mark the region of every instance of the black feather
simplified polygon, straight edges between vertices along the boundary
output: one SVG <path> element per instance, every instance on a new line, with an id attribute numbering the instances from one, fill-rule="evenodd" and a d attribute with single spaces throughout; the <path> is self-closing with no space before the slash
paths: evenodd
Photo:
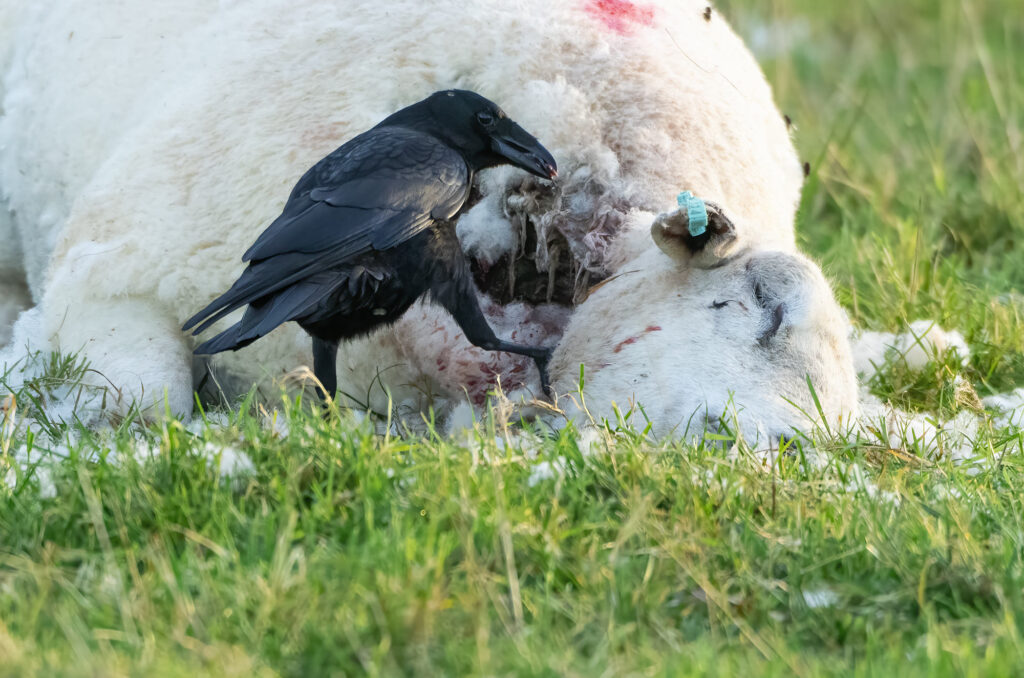
<path id="1" fill-rule="evenodd" d="M 555 175 L 555 162 L 544 147 L 501 112 L 494 103 L 472 92 L 453 90 L 438 93 L 400 111 L 336 149 L 305 173 L 292 191 L 282 211 L 241 258 L 249 264 L 232 287 L 187 321 L 182 329 L 198 334 L 237 309 L 248 306 L 240 321 L 198 347 L 195 353 L 208 354 L 241 348 L 288 321 L 296 321 L 313 336 L 319 377 L 329 391 L 334 383 L 332 349 L 340 339 L 354 337 L 397 319 L 416 299 L 431 291 L 453 313 L 470 340 L 480 346 L 522 353 L 546 361 L 547 350 L 514 345 L 496 339 L 479 311 L 467 263 L 455 236 L 453 222 L 468 199 L 475 171 L 501 164 L 512 163 L 545 178 Z"/>

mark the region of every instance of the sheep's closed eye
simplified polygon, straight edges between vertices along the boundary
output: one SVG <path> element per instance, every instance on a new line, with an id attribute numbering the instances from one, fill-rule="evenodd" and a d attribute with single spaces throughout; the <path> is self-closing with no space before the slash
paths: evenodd
<path id="1" fill-rule="evenodd" d="M 735 304 L 744 311 L 748 311 L 747 307 L 741 300 L 728 299 L 721 301 L 714 300 L 708 307 L 708 308 L 716 310 L 721 310 L 725 308 L 730 304 Z"/>

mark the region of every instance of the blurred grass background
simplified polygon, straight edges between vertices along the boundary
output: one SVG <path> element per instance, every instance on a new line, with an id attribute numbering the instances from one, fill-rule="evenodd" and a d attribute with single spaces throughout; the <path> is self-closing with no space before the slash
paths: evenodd
<path id="1" fill-rule="evenodd" d="M 653 445 L 627 429 L 611 429 L 591 457 L 572 430 L 548 440 L 528 433 L 510 443 L 502 424 L 489 419 L 464 441 L 439 436 L 383 437 L 347 415 L 326 420 L 286 400 L 273 427 L 251 402 L 213 425 L 166 422 L 139 430 L 80 431 L 55 421 L 36 436 L 0 434 L 1 451 L 66 457 L 46 474 L 10 466 L 0 498 L 0 676 L 704 676 L 1010 676 L 1024 673 L 1024 434 L 986 423 L 974 449 L 987 463 L 978 468 L 916 457 L 912 441 L 902 450 L 827 437 L 813 442 L 828 454 L 826 467 L 805 463 L 802 448 L 770 472 L 714 446 Z M 801 244 L 824 265 L 853 321 L 862 327 L 898 331 L 910 320 L 927 317 L 964 332 L 974 352 L 967 370 L 948 359 L 919 374 L 890 370 L 875 383 L 875 391 L 909 408 L 952 415 L 960 405 L 949 394 L 959 376 L 984 393 L 1024 385 L 1020 239 L 1024 234 L 1022 135 L 1024 128 L 1024 14 L 1019 0 L 820 2 L 809 0 L 730 0 L 717 6 L 758 54 L 783 111 L 795 121 L 797 147 L 812 167 L 798 224 Z M 46 379 L 73 382 L 82 366 L 55 360 Z M 46 387 L 30 384 L 17 397 L 23 408 Z M 239 458 L 251 461 L 250 472 L 222 475 Z"/>
<path id="2" fill-rule="evenodd" d="M 1024 5 L 1015 0 L 911 0 L 845 3 L 804 0 L 728 0 L 717 5 L 753 49 L 774 88 L 779 108 L 794 120 L 797 149 L 811 167 L 798 224 L 799 242 L 825 266 L 854 322 L 865 328 L 895 330 L 920 317 L 963 331 L 973 349 L 972 376 L 982 394 L 1024 385 L 1023 259 L 1018 249 L 1024 240 Z"/>

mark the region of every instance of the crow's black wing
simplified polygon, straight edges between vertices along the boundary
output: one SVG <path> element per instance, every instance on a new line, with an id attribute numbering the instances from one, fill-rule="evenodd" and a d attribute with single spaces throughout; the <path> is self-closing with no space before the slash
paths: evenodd
<path id="1" fill-rule="evenodd" d="M 330 251 L 332 259 L 348 257 L 370 249 L 386 249 L 405 240 L 429 225 L 431 219 L 447 219 L 454 215 L 464 202 L 469 190 L 469 171 L 460 153 L 430 135 L 401 127 L 384 127 L 373 129 L 353 139 L 317 163 L 300 181 L 281 214 L 243 255 L 243 261 L 257 261 L 292 252 L 316 253 Z"/>
<path id="2" fill-rule="evenodd" d="M 193 333 L 198 333 L 228 313 L 305 278 L 342 264 L 371 249 L 386 250 L 428 228 L 435 219 L 448 219 L 455 215 L 467 199 L 471 182 L 469 170 L 461 155 L 435 138 L 403 127 L 375 128 L 351 140 L 311 168 L 298 183 L 281 214 L 242 257 L 251 264 L 230 289 L 186 322 L 184 330 L 203 322 Z"/>

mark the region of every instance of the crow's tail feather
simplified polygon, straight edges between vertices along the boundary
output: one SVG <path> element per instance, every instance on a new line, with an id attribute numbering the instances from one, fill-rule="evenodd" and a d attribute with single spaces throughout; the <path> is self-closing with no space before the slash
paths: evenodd
<path id="1" fill-rule="evenodd" d="M 191 331 L 193 335 L 198 335 L 217 321 L 248 302 L 243 295 L 238 294 L 237 284 L 186 321 L 182 328 L 183 331 L 188 331 L 201 322 L 203 323 Z"/>
<path id="2" fill-rule="evenodd" d="M 225 316 L 237 309 L 269 296 L 295 284 L 310 276 L 309 269 L 311 265 L 309 255 L 301 252 L 281 255 L 271 259 L 250 264 L 231 288 L 189 319 L 181 329 L 185 331 L 192 330 L 192 335 L 197 335 Z M 338 272 L 333 272 L 330 277 L 336 276 Z"/>
<path id="3" fill-rule="evenodd" d="M 303 284 L 296 284 L 259 303 L 251 304 L 238 322 L 196 348 L 194 352 L 201 355 L 208 355 L 228 350 L 237 350 L 264 336 L 283 323 L 304 317 L 316 309 L 318 304 L 336 288 L 329 283 L 316 277 Z M 200 326 L 196 331 L 200 331 L 226 313 L 222 312 L 214 315 Z M 341 284 L 347 281 L 342 277 Z"/>
<path id="4" fill-rule="evenodd" d="M 199 355 L 211 355 L 229 350 L 237 350 L 246 346 L 256 340 L 260 336 L 241 336 L 241 324 L 237 323 L 222 332 L 201 344 L 194 350 L 194 354 Z"/>
<path id="5" fill-rule="evenodd" d="M 235 309 L 230 306 L 220 312 L 215 314 L 212 317 L 206 318 L 217 308 L 216 305 L 220 300 L 219 298 L 190 318 L 182 327 L 182 331 L 188 331 L 205 319 L 207 319 L 201 326 L 192 331 L 193 336 L 199 334 L 212 324 Z"/>

